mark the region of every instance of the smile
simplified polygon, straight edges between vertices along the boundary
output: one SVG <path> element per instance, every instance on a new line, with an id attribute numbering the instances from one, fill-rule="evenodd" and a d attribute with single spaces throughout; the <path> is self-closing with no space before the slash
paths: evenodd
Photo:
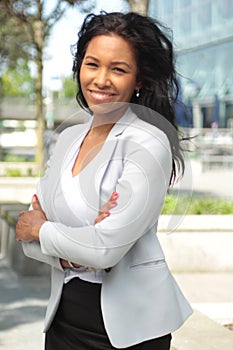
<path id="1" fill-rule="evenodd" d="M 90 93 L 92 97 L 93 98 L 97 100 L 102 100 L 100 101 L 106 100 L 110 98 L 116 94 L 101 91 L 89 90 Z"/>

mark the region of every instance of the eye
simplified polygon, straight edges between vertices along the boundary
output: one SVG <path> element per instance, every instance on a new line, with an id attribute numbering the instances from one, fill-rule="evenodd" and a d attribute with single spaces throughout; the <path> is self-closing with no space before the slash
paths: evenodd
<path id="1" fill-rule="evenodd" d="M 89 62 L 85 63 L 86 66 L 94 68 L 98 67 L 98 65 L 96 63 L 92 62 Z"/>
<path id="2" fill-rule="evenodd" d="M 114 71 L 118 73 L 126 73 L 126 71 L 122 68 L 118 67 L 114 67 L 113 70 Z"/>

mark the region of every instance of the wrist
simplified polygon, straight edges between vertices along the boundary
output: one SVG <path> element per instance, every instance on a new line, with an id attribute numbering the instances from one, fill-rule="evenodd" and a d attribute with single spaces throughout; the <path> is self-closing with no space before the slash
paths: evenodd
<path id="1" fill-rule="evenodd" d="M 32 228 L 32 235 L 34 239 L 35 240 L 39 241 L 39 236 L 40 230 L 42 226 L 46 221 L 47 220 L 44 220 L 42 221 L 36 225 Z"/>

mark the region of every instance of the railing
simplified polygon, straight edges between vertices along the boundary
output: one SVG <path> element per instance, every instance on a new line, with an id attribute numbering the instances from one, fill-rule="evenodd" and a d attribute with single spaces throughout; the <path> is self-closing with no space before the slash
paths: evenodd
<path id="1" fill-rule="evenodd" d="M 192 129 L 185 129 L 184 132 L 186 136 L 190 137 L 190 141 L 188 141 L 188 146 L 196 157 L 197 159 L 201 161 L 203 171 L 209 170 L 215 168 L 228 168 L 233 168 L 233 129 Z"/>
<path id="2" fill-rule="evenodd" d="M 219 155 L 219 156 L 204 154 L 201 158 L 202 165 L 202 169 L 203 171 L 207 171 L 213 169 L 220 169 L 218 168 L 225 169 L 232 169 L 233 167 L 233 155 Z"/>

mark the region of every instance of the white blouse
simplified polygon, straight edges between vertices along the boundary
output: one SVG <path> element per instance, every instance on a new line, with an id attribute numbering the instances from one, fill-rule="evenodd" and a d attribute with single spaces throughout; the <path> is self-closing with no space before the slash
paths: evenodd
<path id="1" fill-rule="evenodd" d="M 71 150 L 72 154 L 68 156 L 69 161 L 62 170 L 61 176 L 61 180 L 55 194 L 55 207 L 57 216 L 60 220 L 60 221 L 68 226 L 85 226 L 94 224 L 94 222 L 97 216 L 96 211 L 88 204 L 83 195 L 79 173 L 76 177 L 72 175 L 72 169 L 79 150 L 74 146 Z M 64 283 L 68 283 L 72 279 L 76 277 L 91 282 L 98 283 L 102 283 L 103 274 L 107 272 L 101 269 L 93 269 L 93 270 L 83 267 L 79 268 L 65 268 L 65 276 Z M 88 172 L 88 164 L 81 172 L 85 171 L 85 176 L 88 182 L 88 177 L 93 180 L 93 167 L 92 169 L 92 173 Z M 96 161 L 95 157 L 91 162 Z"/>

